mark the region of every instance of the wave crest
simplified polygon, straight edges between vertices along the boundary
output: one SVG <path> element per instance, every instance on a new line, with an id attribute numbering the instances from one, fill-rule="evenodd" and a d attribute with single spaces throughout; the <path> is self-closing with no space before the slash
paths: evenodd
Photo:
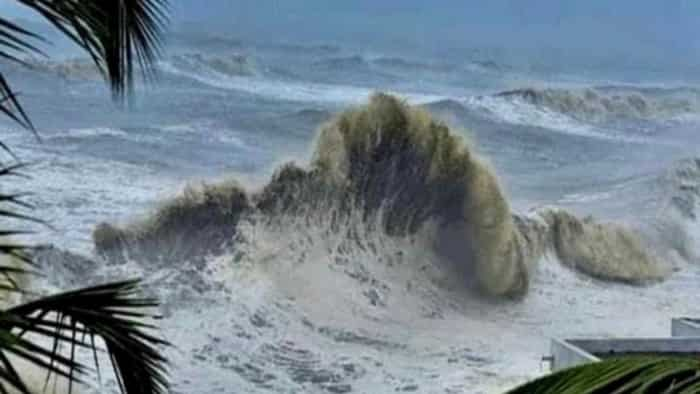
<path id="1" fill-rule="evenodd" d="M 605 280 L 610 280 L 633 284 L 639 284 L 662 279 L 669 273 L 667 268 L 663 267 L 649 249 L 643 245 L 642 239 L 635 233 L 615 223 L 599 223 L 590 217 L 580 219 L 563 210 L 551 209 L 538 212 L 548 225 L 552 246 L 559 260 L 564 264 L 593 277 Z"/>
<path id="2" fill-rule="evenodd" d="M 494 173 L 467 145 L 444 124 L 435 120 L 424 110 L 385 94 L 376 94 L 367 105 L 344 112 L 321 127 L 311 165 L 308 169 L 289 164 L 282 167 L 262 190 L 248 194 L 235 184 L 224 184 L 191 191 L 167 203 L 146 220 L 121 229 L 107 224 L 98 227 L 94 235 L 97 252 L 110 259 L 126 254 L 132 258 L 166 258 L 174 261 L 215 253 L 228 244 L 235 248 L 236 229 L 241 219 L 293 216 L 314 223 L 313 217 L 319 217 L 332 231 L 341 231 L 346 217 L 359 215 L 364 223 L 390 236 L 431 239 L 435 253 L 443 258 L 447 266 L 457 269 L 468 282 L 490 296 L 517 296 L 525 294 L 537 263 L 549 250 L 566 265 L 597 278 L 634 283 L 662 279 L 666 273 L 633 232 L 614 224 L 602 224 L 557 210 L 544 210 L 532 215 L 518 215 L 513 213 Z"/>
<path id="3" fill-rule="evenodd" d="M 652 119 L 657 118 L 666 118 L 700 111 L 700 93 L 689 89 L 655 89 L 616 87 L 598 87 L 581 89 L 544 89 L 528 88 L 512 90 L 499 93 L 494 96 L 509 100 L 518 100 L 553 111 L 571 116 L 580 120 L 595 122 L 602 122 L 622 118 Z"/>
<path id="4" fill-rule="evenodd" d="M 253 60 L 244 55 L 237 54 L 210 56 L 204 55 L 197 53 L 188 53 L 186 54 L 179 54 L 171 57 L 169 63 L 176 68 L 188 72 L 196 72 L 209 74 L 213 72 L 228 76 L 251 76 L 257 74 L 257 70 Z"/>
<path id="5" fill-rule="evenodd" d="M 121 263 L 130 258 L 146 261 L 152 264 L 171 263 L 182 261 L 203 262 L 209 254 L 218 254 L 230 246 L 239 219 L 242 213 L 249 209 L 248 196 L 236 182 L 225 182 L 219 184 L 185 188 L 183 193 L 171 200 L 167 201 L 157 208 L 155 213 L 142 220 L 121 228 L 105 223 L 99 224 L 93 232 L 93 241 L 99 255 L 114 263 Z"/>

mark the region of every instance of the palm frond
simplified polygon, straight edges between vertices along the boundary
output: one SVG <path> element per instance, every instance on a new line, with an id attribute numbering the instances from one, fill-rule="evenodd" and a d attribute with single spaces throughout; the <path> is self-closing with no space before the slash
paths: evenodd
<path id="1" fill-rule="evenodd" d="M 14 208 L 25 209 L 30 209 L 34 207 L 23 199 L 28 194 L 0 192 L 0 219 L 3 223 L 3 228 L 0 232 L 0 256 L 8 257 L 0 263 L 0 292 L 15 292 L 22 293 L 26 291 L 17 280 L 20 276 L 35 273 L 29 269 L 33 266 L 30 253 L 38 248 L 18 241 L 14 238 L 34 233 L 31 231 L 20 229 L 8 229 L 7 226 L 10 221 L 29 222 L 44 224 L 44 222 L 28 214 L 23 213 Z M 21 170 L 27 166 L 24 162 L 0 167 L 0 180 L 12 177 L 23 177 Z"/>
<path id="2" fill-rule="evenodd" d="M 16 0 L 40 14 L 50 23 L 88 53 L 107 79 L 116 97 L 121 98 L 133 88 L 135 66 L 139 66 L 145 76 L 151 75 L 153 63 L 161 51 L 161 40 L 167 20 L 168 0 L 61 0 Z"/>
<path id="3" fill-rule="evenodd" d="M 87 52 L 110 85 L 115 99 L 121 100 L 134 89 L 134 70 L 139 67 L 145 79 L 153 77 L 153 64 L 160 53 L 162 44 L 161 40 L 167 21 L 168 0 L 15 0 L 37 13 L 82 49 Z M 22 27 L 6 18 L 0 17 L 0 59 L 27 66 L 23 57 L 30 55 L 47 56 L 37 45 L 46 41 L 43 37 Z M 35 131 L 34 126 L 17 99 L 18 95 L 10 86 L 4 76 L 0 71 L 0 112 L 12 119 L 25 128 Z M 0 148 L 12 153 L 1 141 Z"/>
<path id="4" fill-rule="evenodd" d="M 37 34 L 25 29 L 13 22 L 2 18 L 0 18 L 0 42 L 2 47 L 15 51 L 17 55 L 9 54 L 4 57 L 10 60 L 15 59 L 22 61 L 16 56 L 22 54 L 35 54 L 44 55 L 44 52 L 37 47 L 32 41 L 42 42 L 46 41 L 42 37 Z"/>
<path id="5" fill-rule="evenodd" d="M 700 359 L 688 358 L 653 357 L 623 357 L 585 365 L 569 369 L 549 375 L 526 384 L 509 392 L 508 394 L 592 394 L 596 393 L 635 394 L 695 394 L 700 393 Z"/>
<path id="6" fill-rule="evenodd" d="M 14 92 L 2 73 L 0 73 L 0 112 L 7 116 L 25 128 L 32 130 L 36 134 L 34 126 L 23 108 L 19 102 L 18 98 L 18 94 Z M 12 152 L 4 143 L 0 143 L 1 148 L 16 158 Z M 2 53 L 0 53 L 0 57 L 2 57 Z"/>
<path id="7" fill-rule="evenodd" d="M 158 306 L 156 300 L 140 296 L 137 281 L 124 281 L 60 294 L 35 300 L 0 312 L 0 393 L 6 393 L 13 389 L 23 394 L 30 394 L 21 376 L 23 371 L 15 368 L 13 358 L 18 358 L 68 380 L 70 393 L 73 382 L 79 382 L 88 369 L 77 360 L 76 348 L 91 349 L 99 375 L 96 337 L 101 339 L 123 393 L 157 394 L 167 392 L 166 361 L 158 348 L 168 343 L 150 333 L 157 327 L 142 322 L 154 317 L 142 310 Z M 139 67 L 147 79 L 153 71 L 152 65 L 160 51 L 160 40 L 166 21 L 167 0 L 15 0 L 34 11 L 87 52 L 107 80 L 116 99 L 123 99 L 134 87 L 134 70 Z M 32 265 L 31 252 L 38 248 L 15 242 L 12 238 L 27 233 L 23 230 L 6 229 L 5 221 L 46 223 L 20 211 L 33 207 L 22 199 L 26 195 L 2 191 L 0 195 L 0 220 L 3 224 L 0 234 L 0 256 L 9 258 L 0 265 L 0 294 L 7 291 L 24 291 L 15 279 L 28 272 Z M 30 55 L 46 56 L 37 46 L 46 40 L 42 37 L 0 16 L 0 59 L 27 66 L 23 57 Z M 0 112 L 37 135 L 35 128 L 17 99 L 18 95 L 0 71 Z M 23 164 L 0 167 L 0 179 L 19 175 Z M 16 158 L 7 145 L 0 141 L 0 148 Z M 45 346 L 46 341 L 36 341 L 37 337 L 48 339 L 50 346 Z M 70 350 L 64 354 L 66 344 Z"/>
<path id="8" fill-rule="evenodd" d="M 15 23 L 4 18 L 0 17 L 0 59 L 17 63 L 26 66 L 25 62 L 21 57 L 25 55 L 45 55 L 35 44 L 44 40 L 40 36 L 23 28 Z M 1 72 L 0 75 L 0 112 L 7 116 L 25 128 L 36 131 L 30 119 L 18 101 L 18 94 L 11 88 L 9 83 Z M 0 148 L 14 156 L 12 152 L 4 143 L 0 142 Z"/>
<path id="9" fill-rule="evenodd" d="M 72 291 L 39 299 L 10 309 L 0 316 L 0 346 L 11 343 L 11 348 L 0 347 L 0 352 L 8 352 L 62 377 L 78 382 L 88 369 L 76 359 L 76 349 L 85 348 L 93 351 L 96 363 L 98 348 L 94 342 L 95 337 L 102 339 L 108 356 L 113 365 L 122 393 L 146 393 L 151 394 L 166 393 L 168 388 L 166 361 L 160 353 L 159 346 L 168 346 L 167 342 L 151 334 L 156 327 L 142 320 L 157 317 L 141 312 L 145 308 L 157 307 L 158 303 L 153 299 L 143 297 L 140 293 L 137 281 L 131 280 Z M 25 339 L 28 334 L 48 338 L 53 344 L 49 347 L 37 345 L 35 341 Z M 0 365 L 0 381 L 12 372 Z M 58 351 L 61 344 L 67 345 L 69 349 L 67 356 Z M 2 338 L 9 333 L 11 338 Z"/>

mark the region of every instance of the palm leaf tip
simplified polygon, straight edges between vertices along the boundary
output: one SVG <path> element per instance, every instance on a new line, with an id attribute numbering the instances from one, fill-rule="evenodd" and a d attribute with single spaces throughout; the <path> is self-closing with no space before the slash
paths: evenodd
<path id="1" fill-rule="evenodd" d="M 158 306 L 155 300 L 141 297 L 137 281 L 124 281 L 64 293 L 36 300 L 11 309 L 7 312 L 19 319 L 5 323 L 5 328 L 20 330 L 20 335 L 31 334 L 46 337 L 53 341 L 53 349 L 43 349 L 43 355 L 51 360 L 50 366 L 40 365 L 71 380 L 77 380 L 85 371 L 83 366 L 76 361 L 74 350 L 79 347 L 92 349 L 97 363 L 97 349 L 94 339 L 99 337 L 104 344 L 104 348 L 114 368 L 117 380 L 123 393 L 159 394 L 168 392 L 167 361 L 162 354 L 162 347 L 171 345 L 150 333 L 155 327 L 142 322 L 143 317 L 153 316 L 143 310 Z M 70 356 L 58 356 L 59 343 L 68 344 L 71 350 Z"/>
<path id="2" fill-rule="evenodd" d="M 624 357 L 576 367 L 558 372 L 533 381 L 511 391 L 507 394 L 581 394 L 606 393 L 629 394 L 695 394 L 700 393 L 700 360 L 691 358 L 651 357 Z"/>
<path id="3" fill-rule="evenodd" d="M 39 14 L 48 22 L 88 53 L 110 84 L 115 97 L 122 98 L 133 89 L 135 69 L 140 68 L 145 78 L 153 75 L 154 70 L 152 66 L 162 52 L 162 40 L 168 20 L 169 0 L 67 0 L 60 1 L 48 0 L 16 0 Z M 23 36 L 18 39 L 25 44 L 29 37 Z"/>
<path id="4" fill-rule="evenodd" d="M 134 71 L 134 64 L 138 65 L 145 80 L 154 75 L 152 66 L 161 52 L 162 43 L 161 39 L 167 19 L 165 11 L 167 7 L 167 2 L 163 0 L 138 1 L 134 0 L 126 0 L 107 2 L 96 0 L 105 8 L 106 14 L 113 16 L 107 19 L 108 27 L 103 35 L 97 35 L 104 49 L 104 63 L 110 83 L 116 96 L 120 97 L 133 89 Z"/>

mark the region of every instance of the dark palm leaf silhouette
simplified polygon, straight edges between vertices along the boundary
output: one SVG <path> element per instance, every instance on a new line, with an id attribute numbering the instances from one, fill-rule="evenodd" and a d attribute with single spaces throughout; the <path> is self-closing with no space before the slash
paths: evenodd
<path id="1" fill-rule="evenodd" d="M 64 293 L 39 299 L 7 310 L 6 316 L 0 316 L 0 329 L 17 332 L 18 344 L 16 348 L 24 350 L 14 354 L 20 358 L 27 354 L 44 356 L 46 361 L 40 361 L 42 366 L 73 380 L 86 368 L 71 358 L 57 357 L 56 349 L 62 341 L 69 346 L 69 353 L 74 354 L 77 347 L 89 348 L 96 351 L 93 344 L 95 336 L 103 340 L 122 390 L 127 393 L 163 393 L 167 387 L 164 359 L 156 346 L 168 344 L 148 332 L 157 329 L 141 320 L 149 316 L 139 310 L 158 306 L 156 300 L 141 297 L 138 290 L 138 281 L 124 281 Z M 22 339 L 29 334 L 47 337 L 54 341 L 51 350 Z"/>
<path id="2" fill-rule="evenodd" d="M 508 394 L 639 394 L 695 394 L 700 393 L 700 359 L 688 358 L 646 357 L 625 357 L 576 367 L 552 374 L 526 384 L 509 392 Z"/>
<path id="3" fill-rule="evenodd" d="M 0 393 L 15 391 L 25 394 L 31 394 L 20 370 L 14 366 L 15 360 L 20 359 L 70 381 L 69 392 L 73 387 L 72 382 L 80 382 L 89 368 L 78 361 L 77 353 L 80 348 L 91 350 L 99 373 L 98 351 L 107 354 L 122 391 L 126 393 L 167 393 L 166 364 L 159 347 L 167 344 L 155 334 L 156 327 L 145 323 L 155 317 L 150 312 L 157 304 L 156 300 L 141 297 L 137 281 L 125 281 L 68 292 L 38 299 L 0 311 Z M 122 100 L 133 91 L 136 70 L 140 70 L 146 79 L 152 76 L 152 65 L 160 53 L 161 39 L 167 19 L 168 0 L 14 0 L 35 13 L 75 43 L 89 55 L 109 84 L 116 100 Z M 4 193 L 5 187 L 0 190 L 0 294 L 28 291 L 15 279 L 37 269 L 30 258 L 35 247 L 12 240 L 27 232 L 5 228 L 18 221 L 43 223 L 26 212 L 33 207 L 23 200 L 24 194 Z M 0 60 L 26 66 L 25 59 L 29 56 L 46 56 L 40 49 L 47 39 L 0 15 Z M 21 104 L 18 94 L 0 71 L 0 112 L 36 134 L 36 129 Z M 8 146 L 0 140 L 0 148 L 11 155 L 11 160 L 0 164 L 0 182 L 11 182 L 13 177 L 22 176 L 23 167 Z"/>

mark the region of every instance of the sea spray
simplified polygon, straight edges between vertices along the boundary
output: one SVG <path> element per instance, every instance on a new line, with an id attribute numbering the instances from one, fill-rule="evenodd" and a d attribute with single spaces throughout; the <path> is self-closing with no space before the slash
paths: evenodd
<path id="1" fill-rule="evenodd" d="M 429 219 L 438 221 L 442 239 L 458 239 L 459 249 L 454 249 L 454 242 L 439 242 L 438 245 L 449 258 L 456 259 L 467 274 L 473 274 L 479 287 L 489 294 L 502 295 L 522 292 L 525 287 L 528 262 L 519 261 L 514 250 L 516 237 L 508 204 L 493 174 L 457 135 L 452 134 L 446 125 L 433 119 L 425 110 L 410 106 L 391 96 L 379 94 L 374 96 L 368 106 L 345 112 L 332 122 L 321 128 L 316 150 L 315 165 L 336 182 L 350 189 L 351 195 L 358 197 L 370 214 L 381 207 L 387 231 L 392 233 L 415 232 Z"/>
<path id="2" fill-rule="evenodd" d="M 330 230 L 341 232 L 349 241 L 355 237 L 341 225 L 350 217 L 360 217 L 367 225 L 392 237 L 422 237 L 433 239 L 434 254 L 442 256 L 445 264 L 458 269 L 466 285 L 473 284 L 483 293 L 493 296 L 520 296 L 526 293 L 537 263 L 548 250 L 566 265 L 597 278 L 638 284 L 663 278 L 666 272 L 633 232 L 615 224 L 600 224 L 588 219 L 581 220 L 563 211 L 549 209 L 526 215 L 513 214 L 494 173 L 459 136 L 453 134 L 445 124 L 435 120 L 424 110 L 385 94 L 377 94 L 365 105 L 343 112 L 320 128 L 312 161 L 307 169 L 290 163 L 280 168 L 263 190 L 246 193 L 233 182 L 190 190 L 160 207 L 151 218 L 120 228 L 107 224 L 99 225 L 94 234 L 97 252 L 111 260 L 129 258 L 172 262 L 203 258 L 207 255 L 219 253 L 226 247 L 235 249 L 236 228 L 243 218 L 297 217 L 311 225 L 321 219 Z"/>
<path id="3" fill-rule="evenodd" d="M 700 247 L 698 213 L 700 205 L 700 158 L 686 158 L 677 162 L 660 176 L 651 186 L 660 199 L 655 207 L 654 218 L 649 232 L 653 234 L 654 249 L 670 253 L 669 260 L 678 260 L 673 257 L 679 257 L 681 261 L 690 262 L 697 262 L 700 255 Z"/>
<path id="4" fill-rule="evenodd" d="M 0 279 L 0 307 L 4 310 L 16 306 L 22 302 L 27 301 L 26 297 L 30 296 L 35 289 L 32 288 L 32 283 L 36 275 L 29 273 L 34 269 L 23 259 L 31 256 L 20 251 L 18 255 L 3 253 L 0 257 L 0 264 L 4 269 Z M 71 384 L 66 378 L 57 374 L 50 374 L 44 369 L 29 361 L 25 358 L 10 352 L 6 356 L 5 362 L 9 361 L 14 369 L 20 372 L 21 377 L 29 393 L 43 393 L 47 387 L 54 387 L 59 392 L 67 392 Z M 10 394 L 20 394 L 24 392 L 11 387 L 4 381 L 3 392 Z M 14 244 L 16 241 L 9 237 L 1 237 L 1 242 L 5 244 Z M 72 384 L 73 393 L 83 392 L 79 384 Z M 44 338 L 29 335 L 30 338 L 40 341 Z M 44 249 L 38 249 L 35 253 L 42 253 Z"/>
<path id="5" fill-rule="evenodd" d="M 97 252 L 109 261 L 122 262 L 128 258 L 134 258 L 154 264 L 161 262 L 171 263 L 188 260 L 203 262 L 208 255 L 220 253 L 230 246 L 240 215 L 250 208 L 247 195 L 236 182 L 230 181 L 212 185 L 205 184 L 187 187 L 184 192 L 173 199 L 165 202 L 151 215 L 144 220 L 132 223 L 122 229 L 106 223 L 99 224 L 93 232 L 93 239 Z"/>
<path id="6" fill-rule="evenodd" d="M 659 261 L 649 248 L 644 246 L 641 238 L 635 233 L 615 223 L 598 223 L 591 217 L 580 219 L 565 211 L 558 209 L 548 209 L 538 213 L 547 222 L 551 239 L 551 247 L 563 264 L 596 278 L 633 284 L 641 284 L 662 279 L 668 274 L 667 268 Z"/>

